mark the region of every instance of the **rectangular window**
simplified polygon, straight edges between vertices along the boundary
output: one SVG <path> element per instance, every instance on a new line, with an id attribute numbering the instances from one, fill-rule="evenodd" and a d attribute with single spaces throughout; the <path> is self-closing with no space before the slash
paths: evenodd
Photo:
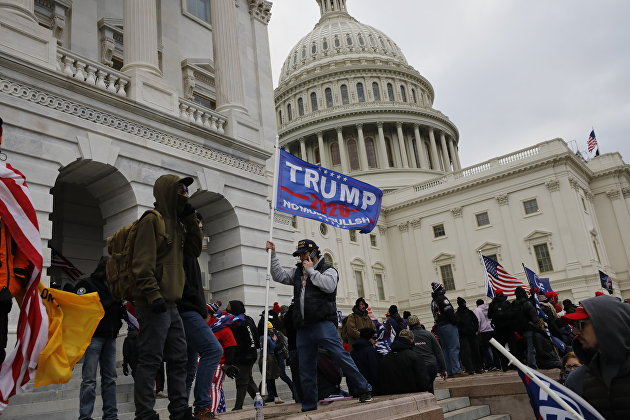
<path id="1" fill-rule="evenodd" d="M 202 95 L 196 94 L 198 93 L 193 92 L 193 102 L 194 102 L 209 109 L 214 110 L 216 109 L 216 102 Z"/>
<path id="2" fill-rule="evenodd" d="M 489 217 L 487 212 L 483 212 L 483 213 L 476 214 L 476 218 L 477 224 L 478 227 L 485 226 L 490 224 Z"/>
<path id="3" fill-rule="evenodd" d="M 205 22 L 210 23 L 210 0 L 186 0 L 186 6 L 187 12 L 191 14 Z"/>
<path id="4" fill-rule="evenodd" d="M 350 241 L 356 243 L 357 241 L 357 231 L 355 230 L 349 230 L 349 233 Z"/>
<path id="5" fill-rule="evenodd" d="M 372 247 L 377 247 L 377 240 L 376 235 L 372 234 L 370 234 L 370 243 Z"/>
<path id="6" fill-rule="evenodd" d="M 551 260 L 547 244 L 540 244 L 538 245 L 534 245 L 534 249 L 540 273 L 548 272 L 553 271 L 552 261 Z"/>
<path id="7" fill-rule="evenodd" d="M 385 300 L 385 295 L 383 281 L 382 274 L 378 273 L 375 274 L 375 279 L 377 287 L 378 299 L 381 300 Z"/>
<path id="8" fill-rule="evenodd" d="M 536 213 L 540 210 L 539 209 L 536 199 L 531 199 L 523 202 L 524 210 L 526 215 Z"/>
<path id="9" fill-rule="evenodd" d="M 452 268 L 452 264 L 450 264 L 440 266 L 441 277 L 445 290 L 455 290 L 455 285 Z"/>
<path id="10" fill-rule="evenodd" d="M 581 195 L 581 200 L 584 212 L 588 212 L 585 199 Z"/>
<path id="11" fill-rule="evenodd" d="M 442 237 L 446 236 L 445 229 L 443 224 L 439 224 L 441 225 L 437 225 L 433 226 L 434 238 Z"/>
<path id="12" fill-rule="evenodd" d="M 363 279 L 361 271 L 354 271 L 355 278 L 358 296 L 360 297 L 364 297 L 365 296 L 364 291 Z"/>

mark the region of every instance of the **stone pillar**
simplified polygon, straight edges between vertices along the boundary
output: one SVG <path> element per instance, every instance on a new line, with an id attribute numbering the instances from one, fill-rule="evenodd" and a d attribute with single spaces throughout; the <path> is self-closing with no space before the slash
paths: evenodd
<path id="1" fill-rule="evenodd" d="M 450 153 L 453 164 L 454 170 L 457 171 L 461 170 L 458 160 L 456 157 L 457 155 L 454 144 L 454 140 L 453 138 L 449 138 L 448 143 Z"/>
<path id="2" fill-rule="evenodd" d="M 433 128 L 429 128 L 429 132 L 431 159 L 433 167 L 432 169 L 436 170 L 440 170 L 439 159 L 437 151 L 436 141 L 435 138 Z"/>
<path id="3" fill-rule="evenodd" d="M 336 129 L 337 133 L 340 155 L 342 171 L 341 172 L 346 174 L 348 173 L 349 165 L 346 147 L 342 132 L 342 127 L 339 127 Z"/>
<path id="4" fill-rule="evenodd" d="M 362 130 L 363 124 L 357 124 L 356 127 L 357 127 L 359 144 L 358 143 L 359 149 L 359 155 L 361 170 L 365 171 L 369 169 L 367 154 L 364 137 L 363 128 Z"/>
<path id="5" fill-rule="evenodd" d="M 20 17 L 28 19 L 34 23 L 38 23 L 34 13 L 34 0 L 4 0 L 0 2 L 0 15 L 6 11 L 12 13 L 19 15 Z"/>
<path id="6" fill-rule="evenodd" d="M 452 138 L 453 146 L 455 153 L 454 158 L 457 163 L 457 166 L 461 171 L 462 167 L 459 156 L 458 147 L 455 143 L 455 140 L 453 139 Z"/>
<path id="7" fill-rule="evenodd" d="M 156 0 L 124 0 L 123 24 L 125 32 L 124 47 L 124 66 L 122 71 L 126 72 L 133 69 L 142 70 L 161 76 L 158 63 L 157 15 L 157 7 Z"/>
<path id="8" fill-rule="evenodd" d="M 213 59 L 215 67 L 217 112 L 228 113 L 236 111 L 246 112 L 244 105 L 244 92 L 240 58 L 237 10 L 234 1 L 213 1 L 211 17 L 213 30 Z"/>
<path id="9" fill-rule="evenodd" d="M 429 165 L 426 159 L 424 152 L 423 140 L 420 135 L 419 129 L 419 125 L 418 124 L 414 124 L 414 134 L 416 142 L 418 148 L 418 152 L 420 161 L 420 167 L 423 169 L 428 169 Z"/>
<path id="10" fill-rule="evenodd" d="M 444 168 L 445 172 L 452 172 L 450 164 L 449 154 L 446 142 L 445 134 L 444 132 L 440 132 L 441 150 L 442 148 L 443 156 Z"/>
<path id="11" fill-rule="evenodd" d="M 386 169 L 390 167 L 388 158 L 387 153 L 387 149 L 383 129 L 383 123 L 378 121 L 377 126 L 379 138 L 378 142 L 380 150 L 379 156 L 380 158 L 380 166 L 382 169 Z"/>
<path id="12" fill-rule="evenodd" d="M 307 153 L 306 149 L 305 140 L 304 138 L 300 138 L 299 141 L 300 145 L 301 159 L 305 161 L 308 161 Z"/>
<path id="13" fill-rule="evenodd" d="M 409 168 L 408 158 L 407 153 L 407 149 L 405 144 L 403 132 L 402 127 L 402 123 L 399 122 L 396 124 L 397 128 L 397 133 L 399 146 L 400 150 L 401 160 L 403 168 Z"/>
<path id="14" fill-rule="evenodd" d="M 418 160 L 416 156 L 416 151 L 418 150 L 418 146 L 416 142 L 416 146 L 414 149 L 414 138 L 410 137 L 406 137 L 405 140 L 409 151 L 409 155 L 411 160 L 410 165 L 413 168 L 418 168 Z"/>
<path id="15" fill-rule="evenodd" d="M 317 132 L 318 145 L 319 149 L 320 161 L 320 165 L 324 167 L 329 167 L 323 136 L 323 132 L 319 131 L 321 132 Z"/>

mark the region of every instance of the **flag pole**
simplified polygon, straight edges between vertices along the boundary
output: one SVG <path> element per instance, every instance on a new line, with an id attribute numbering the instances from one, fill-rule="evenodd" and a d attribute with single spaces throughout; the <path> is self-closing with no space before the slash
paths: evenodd
<path id="1" fill-rule="evenodd" d="M 565 410 L 574 417 L 575 420 L 584 420 L 584 418 L 580 415 L 571 407 L 554 391 L 531 371 L 528 367 L 521 362 L 493 338 L 491 338 L 489 342 L 491 344 L 509 360 L 509 362 L 522 371 L 545 392 L 557 403 Z"/>
<path id="2" fill-rule="evenodd" d="M 482 265 L 483 269 L 484 269 L 485 279 L 486 294 L 487 296 L 487 291 L 490 290 L 492 294 L 492 297 L 488 296 L 486 297 L 492 298 L 496 295 L 493 288 L 491 286 L 489 282 L 489 277 L 485 264 L 485 260 L 484 262 L 482 251 L 478 251 Z"/>
<path id="3" fill-rule="evenodd" d="M 272 251 L 270 248 L 267 252 L 267 269 L 265 291 L 265 304 L 263 314 L 263 346 L 262 364 L 261 395 L 265 398 L 267 394 L 266 377 L 268 338 L 268 330 L 267 325 L 268 319 L 269 293 L 271 277 L 271 261 Z M 270 216 L 269 241 L 273 242 L 273 232 L 275 212 L 279 165 L 279 137 L 276 136 L 274 148 L 274 170 L 272 190 Z"/>

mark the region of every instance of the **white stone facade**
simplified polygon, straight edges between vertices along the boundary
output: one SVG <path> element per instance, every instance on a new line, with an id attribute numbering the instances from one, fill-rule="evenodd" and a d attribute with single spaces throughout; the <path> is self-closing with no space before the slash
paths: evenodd
<path id="1" fill-rule="evenodd" d="M 385 190 L 379 226 L 368 236 L 323 225 L 305 218 L 293 221 L 297 237 L 313 238 L 341 273 L 337 303 L 347 314 L 358 296 L 363 295 L 381 317 L 392 303 L 418 314 L 430 324 L 430 282 L 439 281 L 448 284 L 450 297 L 463 296 L 473 308 L 476 299 L 484 296 L 484 273 L 478 252 L 494 256 L 509 271 L 524 279 L 522 263 L 548 278 L 560 297 L 578 301 L 600 290 L 598 268 L 614 277 L 616 294 L 630 295 L 630 168 L 617 153 L 600 156 L 587 163 L 575 156 L 561 139 L 555 139 L 463 169 L 458 157 L 459 132 L 447 116 L 432 108 L 434 92 L 429 82 L 410 66 L 395 43 L 380 31 L 356 21 L 348 14 L 345 0 L 319 1 L 322 17 L 313 30 L 298 42 L 286 59 L 275 94 L 276 110 L 281 145 L 302 159 L 341 171 Z"/>
<path id="2" fill-rule="evenodd" d="M 267 31 L 270 14 L 270 2 L 245 0 L 213 2 L 210 11 L 210 1 L 104 0 L 65 1 L 11 0 L 0 2 L 0 115 L 4 121 L 4 151 L 10 163 L 25 174 L 35 202 L 41 233 L 45 268 L 50 267 L 52 246 L 85 273 L 90 273 L 101 255 L 105 254 L 105 238 L 153 206 L 152 184 L 161 174 L 170 173 L 193 176 L 191 201 L 205 217 L 206 249 L 201 259 L 207 289 L 218 300 L 242 299 L 250 306 L 262 306 L 267 263 L 263 246 L 269 230 L 269 202 L 273 147 L 277 133 L 273 107 L 273 89 Z M 279 236 L 290 231 L 285 219 L 278 217 Z M 45 273 L 54 278 L 68 280 L 64 273 L 54 268 Z"/>

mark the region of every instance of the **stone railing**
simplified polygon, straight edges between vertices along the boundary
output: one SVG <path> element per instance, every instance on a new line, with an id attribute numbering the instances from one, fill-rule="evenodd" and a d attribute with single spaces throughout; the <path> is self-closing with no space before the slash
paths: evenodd
<path id="1" fill-rule="evenodd" d="M 64 48 L 58 46 L 57 51 L 57 70 L 65 75 L 78 81 L 122 97 L 128 97 L 127 91 L 130 80 L 130 78 L 124 74 L 111 68 L 91 60 L 87 59 Z"/>
<path id="2" fill-rule="evenodd" d="M 207 108 L 193 102 L 180 98 L 179 102 L 180 118 L 191 123 L 220 134 L 224 134 L 224 127 L 228 120 L 220 114 Z"/>

